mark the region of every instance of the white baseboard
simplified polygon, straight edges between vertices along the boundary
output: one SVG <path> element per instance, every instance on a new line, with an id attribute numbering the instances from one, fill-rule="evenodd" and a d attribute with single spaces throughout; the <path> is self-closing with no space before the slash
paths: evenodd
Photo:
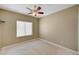
<path id="1" fill-rule="evenodd" d="M 44 39 L 38 38 L 41 40 L 49 44 L 59 47 L 64 49 L 77 55 L 78 53 L 78 52 L 68 48 L 62 46 L 52 42 L 48 41 Z"/>

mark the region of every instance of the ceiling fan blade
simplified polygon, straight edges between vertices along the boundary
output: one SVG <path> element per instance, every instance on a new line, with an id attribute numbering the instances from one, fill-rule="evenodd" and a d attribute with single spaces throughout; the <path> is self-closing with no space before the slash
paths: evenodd
<path id="1" fill-rule="evenodd" d="M 33 14 L 31 13 L 26 13 L 29 14 Z"/>
<path id="2" fill-rule="evenodd" d="M 44 12 L 38 12 L 38 14 L 44 14 Z"/>
<path id="3" fill-rule="evenodd" d="M 37 10 L 40 10 L 41 8 L 42 7 L 38 7 Z"/>
<path id="4" fill-rule="evenodd" d="M 32 13 L 32 9 L 31 9 L 27 7 L 26 9 L 30 10 Z"/>

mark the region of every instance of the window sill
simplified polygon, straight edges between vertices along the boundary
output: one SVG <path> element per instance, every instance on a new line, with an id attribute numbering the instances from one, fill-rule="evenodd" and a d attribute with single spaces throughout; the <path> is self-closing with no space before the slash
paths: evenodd
<path id="1" fill-rule="evenodd" d="M 15 38 L 21 38 L 33 36 L 34 35 L 28 35 L 26 36 L 19 36 Z"/>

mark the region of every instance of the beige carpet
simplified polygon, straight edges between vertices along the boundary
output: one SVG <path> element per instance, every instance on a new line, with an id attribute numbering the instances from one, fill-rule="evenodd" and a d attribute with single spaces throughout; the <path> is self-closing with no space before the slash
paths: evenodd
<path id="1" fill-rule="evenodd" d="M 27 41 L 19 43 L 5 47 L 0 51 L 0 54 L 3 55 L 70 55 L 75 53 L 72 53 L 66 50 L 53 45 L 48 44 L 40 40 L 29 40 L 31 41 Z"/>

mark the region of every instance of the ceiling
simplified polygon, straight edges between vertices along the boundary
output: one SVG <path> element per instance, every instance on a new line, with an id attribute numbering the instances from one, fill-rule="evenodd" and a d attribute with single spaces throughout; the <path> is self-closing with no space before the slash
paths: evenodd
<path id="1" fill-rule="evenodd" d="M 41 6 L 43 8 L 40 10 L 44 12 L 44 15 L 38 16 L 33 16 L 35 17 L 40 18 L 51 14 L 59 11 L 70 7 L 74 6 L 74 4 L 37 4 L 37 6 Z M 0 4 L 0 8 L 3 9 L 15 12 L 23 14 L 28 15 L 27 13 L 30 11 L 25 8 L 28 7 L 32 9 L 34 6 L 34 4 Z M 30 15 L 28 16 L 32 16 L 33 15 Z"/>

